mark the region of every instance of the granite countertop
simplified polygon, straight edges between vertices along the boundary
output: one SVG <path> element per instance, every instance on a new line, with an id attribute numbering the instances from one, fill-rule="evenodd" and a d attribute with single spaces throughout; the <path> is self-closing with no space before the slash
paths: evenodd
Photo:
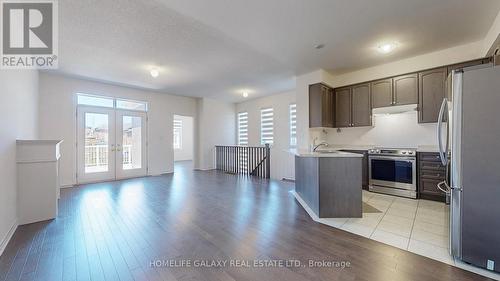
<path id="1" fill-rule="evenodd" d="M 328 158 L 354 158 L 363 157 L 363 155 L 354 153 L 345 152 L 334 150 L 317 150 L 316 152 L 312 152 L 308 150 L 292 149 L 288 151 L 295 156 L 304 157 Z"/>

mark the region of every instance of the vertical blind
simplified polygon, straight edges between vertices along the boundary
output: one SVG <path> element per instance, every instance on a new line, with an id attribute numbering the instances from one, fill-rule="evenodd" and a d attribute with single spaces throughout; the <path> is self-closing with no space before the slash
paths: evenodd
<path id="1" fill-rule="evenodd" d="M 289 109 L 289 114 L 290 134 L 290 146 L 292 147 L 296 147 L 297 143 L 296 130 L 296 104 L 290 104 Z"/>
<path id="2" fill-rule="evenodd" d="M 248 145 L 248 113 L 246 112 L 241 112 L 239 113 L 238 114 L 238 145 L 244 146 Z"/>
<path id="3" fill-rule="evenodd" d="M 261 109 L 261 145 L 269 144 L 272 145 L 274 141 L 274 134 L 273 130 L 274 124 L 274 115 L 273 108 L 264 108 L 266 109 Z"/>
<path id="4" fill-rule="evenodd" d="M 173 148 L 176 149 L 182 149 L 182 120 L 176 119 L 174 119 L 173 124 Z"/>

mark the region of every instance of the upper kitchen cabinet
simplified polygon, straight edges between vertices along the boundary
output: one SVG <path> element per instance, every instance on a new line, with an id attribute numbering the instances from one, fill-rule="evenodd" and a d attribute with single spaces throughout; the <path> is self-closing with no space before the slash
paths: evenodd
<path id="1" fill-rule="evenodd" d="M 371 96 L 370 83 L 365 83 L 367 84 L 362 84 L 353 86 L 351 92 L 352 98 L 351 97 L 352 104 L 351 106 L 352 110 L 351 118 L 352 117 L 351 123 L 353 127 L 369 126 L 373 125 L 372 124 L 371 100 Z"/>
<path id="2" fill-rule="evenodd" d="M 340 88 L 335 90 L 335 127 L 339 128 L 344 127 L 353 127 L 370 126 L 372 125 L 371 118 L 371 99 L 370 82 L 349 87 Z"/>
<path id="3" fill-rule="evenodd" d="M 486 58 L 470 61 L 465 62 L 452 65 L 448 66 L 448 73 L 450 73 L 454 70 L 463 68 L 468 67 L 475 66 L 483 64 L 486 64 L 491 62 L 491 57 L 487 57 L 489 58 Z"/>
<path id="4" fill-rule="evenodd" d="M 393 103 L 395 105 L 399 105 L 416 104 L 418 101 L 418 75 L 415 73 L 412 74 L 404 75 L 393 78 L 393 88 L 394 92 Z"/>
<path id="5" fill-rule="evenodd" d="M 376 108 L 385 107 L 393 105 L 394 100 L 393 99 L 393 79 L 391 78 L 389 79 L 379 80 L 371 83 L 372 108 Z"/>
<path id="6" fill-rule="evenodd" d="M 351 93 L 351 87 L 335 89 L 335 127 L 339 128 L 340 127 L 352 127 L 351 116 L 351 108 L 352 104 Z"/>
<path id="7" fill-rule="evenodd" d="M 309 128 L 322 127 L 334 127 L 334 114 L 333 110 L 334 108 L 334 96 L 333 89 L 325 85 L 318 83 L 309 86 Z"/>
<path id="8" fill-rule="evenodd" d="M 418 89 L 419 117 L 419 123 L 433 123 L 437 122 L 440 108 L 444 97 L 446 96 L 447 84 L 447 67 L 438 68 L 418 73 L 418 77 L 419 85 Z"/>

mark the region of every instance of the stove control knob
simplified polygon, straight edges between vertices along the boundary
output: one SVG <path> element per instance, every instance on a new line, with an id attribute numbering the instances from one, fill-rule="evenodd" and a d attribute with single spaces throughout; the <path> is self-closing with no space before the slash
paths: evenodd
<path id="1" fill-rule="evenodd" d="M 402 154 L 407 154 L 407 152 L 405 151 L 403 151 Z"/>
<path id="2" fill-rule="evenodd" d="M 411 151 L 409 152 L 407 153 L 411 155 L 414 153 Z"/>

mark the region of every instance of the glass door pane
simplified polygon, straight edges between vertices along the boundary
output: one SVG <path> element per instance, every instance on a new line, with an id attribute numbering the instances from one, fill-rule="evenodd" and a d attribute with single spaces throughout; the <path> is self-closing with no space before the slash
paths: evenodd
<path id="1" fill-rule="evenodd" d="M 117 178 L 125 178 L 145 176 L 147 172 L 146 169 L 146 114 L 143 112 L 120 110 L 116 111 L 117 141 L 116 145 L 117 149 L 116 161 L 119 163 L 116 168 L 116 172 Z"/>
<path id="2" fill-rule="evenodd" d="M 122 116 L 122 164 L 124 170 L 137 169 L 142 168 L 142 118 L 135 116 Z"/>
<path id="3" fill-rule="evenodd" d="M 80 106 L 82 107 L 78 107 L 77 150 L 78 167 L 77 176 L 77 182 L 81 183 L 108 180 L 113 180 L 115 177 L 115 119 L 114 110 L 103 108 Z"/>
<path id="4" fill-rule="evenodd" d="M 91 113 L 85 113 L 85 134 L 84 138 L 85 148 L 85 173 L 107 172 L 109 169 L 108 165 L 109 127 L 109 119 L 107 114 Z"/>

